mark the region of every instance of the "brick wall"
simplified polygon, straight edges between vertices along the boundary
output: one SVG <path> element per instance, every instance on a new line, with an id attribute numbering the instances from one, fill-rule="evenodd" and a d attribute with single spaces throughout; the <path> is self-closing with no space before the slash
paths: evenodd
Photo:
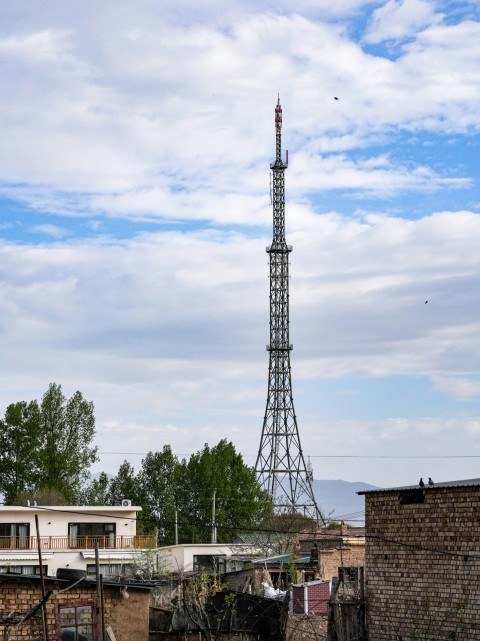
<path id="1" fill-rule="evenodd" d="M 480 637 L 480 486 L 435 487 L 417 491 L 408 495 L 403 490 L 366 493 L 366 520 L 367 536 L 365 572 L 366 576 L 367 622 L 370 641 L 397 641 L 411 638 L 415 631 L 421 635 L 429 628 L 428 634 L 419 638 L 435 641 L 442 641 L 448 638 L 457 638 L 463 641 L 478 641 Z M 458 637 L 447 636 L 456 630 L 463 625 L 463 630 Z M 424 499 L 421 503 L 412 502 L 419 498 L 418 491 Z"/>
<path id="2" fill-rule="evenodd" d="M 317 613 L 326 614 L 328 611 L 328 606 L 330 595 L 330 585 L 328 581 L 314 581 L 303 584 L 295 584 L 292 589 L 293 611 L 294 614 L 309 613 Z"/>
<path id="3" fill-rule="evenodd" d="M 343 546 L 342 548 L 324 549 L 319 549 L 319 578 L 331 581 L 333 577 L 338 577 L 338 567 L 360 567 L 365 565 L 365 547 L 363 543 L 350 546 Z"/>
<path id="4" fill-rule="evenodd" d="M 128 598 L 124 598 L 119 587 L 104 586 L 105 604 L 105 623 L 112 625 L 117 641 L 148 641 L 149 603 L 150 595 L 149 590 L 127 589 Z M 41 587 L 38 579 L 18 578 L 0 574 L 0 614 L 15 611 L 26 612 L 41 600 Z M 96 595 L 95 585 L 86 585 L 81 583 L 66 591 L 62 592 L 69 584 L 48 579 L 46 583 L 46 590 L 53 590 L 53 594 L 47 602 L 47 616 L 49 631 L 49 637 L 51 641 L 56 639 L 55 605 L 61 603 L 79 600 L 86 601 L 95 601 Z M 14 634 L 10 627 L 10 641 L 16 640 L 29 639 L 30 626 L 26 624 L 18 627 Z M 0 627 L 0 633 L 4 632 Z"/>

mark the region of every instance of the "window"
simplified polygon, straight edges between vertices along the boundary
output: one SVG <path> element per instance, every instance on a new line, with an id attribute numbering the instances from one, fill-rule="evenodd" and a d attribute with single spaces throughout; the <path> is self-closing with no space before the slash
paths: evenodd
<path id="1" fill-rule="evenodd" d="M 57 625 L 57 641 L 97 641 L 98 637 L 97 630 L 96 615 L 94 603 L 90 601 L 77 601 L 57 605 L 56 611 Z"/>
<path id="2" fill-rule="evenodd" d="M 15 573 L 27 575 L 40 575 L 40 565 L 0 565 L 0 574 L 5 573 Z M 48 566 L 43 564 L 43 572 L 44 576 L 48 574 Z"/>
<path id="3" fill-rule="evenodd" d="M 83 549 L 95 547 L 96 542 L 101 548 L 114 548 L 116 543 L 115 540 L 116 527 L 115 523 L 69 523 L 68 527 L 69 543 L 69 547 L 74 548 L 79 548 Z"/>
<path id="4" fill-rule="evenodd" d="M 30 548 L 30 523 L 0 523 L 0 549 L 9 549 L 13 548 L 20 549 L 26 549 Z"/>
<path id="5" fill-rule="evenodd" d="M 225 555 L 194 555 L 193 560 L 193 570 L 198 571 L 203 570 L 207 572 L 214 572 L 221 573 L 225 572 Z"/>
<path id="6" fill-rule="evenodd" d="M 123 563 L 112 563 L 110 564 L 100 564 L 99 567 L 100 574 L 101 574 L 105 577 L 122 577 L 131 576 L 133 573 L 133 564 Z M 87 576 L 96 576 L 96 568 L 95 564 L 87 564 Z"/>
<path id="7" fill-rule="evenodd" d="M 401 505 L 414 504 L 420 504 L 424 503 L 425 495 L 424 490 L 419 488 L 419 489 L 404 490 L 399 493 L 399 500 Z"/>
<path id="8" fill-rule="evenodd" d="M 360 568 L 355 566 L 356 567 L 338 567 L 338 576 L 341 582 L 347 583 L 358 584 L 359 580 L 359 574 Z"/>

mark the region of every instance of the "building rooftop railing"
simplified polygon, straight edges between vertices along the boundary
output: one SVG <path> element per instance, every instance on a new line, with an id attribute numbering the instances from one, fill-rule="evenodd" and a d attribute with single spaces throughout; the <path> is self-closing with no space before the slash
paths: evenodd
<path id="1" fill-rule="evenodd" d="M 40 536 L 40 546 L 41 550 L 48 550 L 55 551 L 77 549 L 83 550 L 88 549 L 94 549 L 98 543 L 98 548 L 105 549 L 135 549 L 152 548 L 156 546 L 156 539 L 155 535 L 124 535 L 120 536 L 110 535 L 104 536 Z M 17 537 L 0 537 L 0 550 L 34 550 L 38 549 L 37 536 L 19 536 Z"/>

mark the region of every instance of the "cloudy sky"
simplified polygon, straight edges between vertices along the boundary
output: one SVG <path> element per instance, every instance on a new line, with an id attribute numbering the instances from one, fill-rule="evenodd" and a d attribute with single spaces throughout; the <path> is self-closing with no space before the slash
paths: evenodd
<path id="1" fill-rule="evenodd" d="M 275 154 L 274 109 L 279 92 L 284 112 L 283 142 L 290 160 L 286 176 L 287 243 L 291 244 L 290 327 L 293 395 L 303 449 L 318 479 L 341 479 L 385 486 L 415 484 L 420 476 L 446 480 L 480 477 L 480 1 L 406 0 L 193 1 L 189 0 L 51 0 L 47 3 L 0 0 L 0 415 L 12 401 L 40 399 L 50 382 L 60 383 L 68 397 L 77 389 L 95 403 L 100 462 L 93 470 L 114 473 L 125 458 L 137 469 L 144 454 L 170 444 L 177 455 L 186 456 L 223 438 L 231 440 L 252 466 L 258 450 L 267 392 L 269 318 L 267 246 L 272 238 L 269 165 Z"/>

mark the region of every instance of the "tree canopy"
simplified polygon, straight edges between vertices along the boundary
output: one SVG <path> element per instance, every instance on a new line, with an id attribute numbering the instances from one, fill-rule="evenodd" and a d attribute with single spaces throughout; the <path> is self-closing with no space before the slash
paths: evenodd
<path id="1" fill-rule="evenodd" d="M 39 403 L 35 400 L 13 403 L 7 407 L 4 418 L 0 420 L 0 488 L 6 504 L 24 503 L 28 498 L 44 504 L 120 505 L 123 498 L 143 507 L 138 519 L 137 528 L 138 533 L 156 533 L 159 544 L 210 542 L 214 536 L 218 543 L 231 541 L 240 532 L 267 524 L 273 513 L 271 497 L 258 484 L 254 469 L 246 465 L 232 443 L 224 439 L 215 446 L 204 445 L 203 449 L 179 461 L 168 444 L 160 451 L 147 453 L 137 473 L 128 461 L 123 461 L 115 477 L 103 472 L 90 482 L 90 467 L 98 459 L 96 447 L 92 445 L 95 434 L 94 406 L 77 390 L 70 399 L 64 396 L 61 385 L 51 383 Z"/>
<path id="2" fill-rule="evenodd" d="M 69 400 L 64 396 L 61 386 L 51 382 L 40 403 L 35 400 L 28 403 L 24 401 L 11 404 L 7 407 L 4 419 L 0 421 L 0 489 L 3 493 L 7 504 L 19 501 L 26 493 L 41 492 L 58 495 L 66 502 L 74 502 L 83 484 L 89 475 L 91 465 L 97 460 L 97 448 L 92 446 L 95 433 L 94 404 L 83 398 L 82 394 L 77 390 Z"/>
<path id="3" fill-rule="evenodd" d="M 12 404 L 7 407 L 4 419 L 0 421 L 0 489 L 4 494 L 5 503 L 11 503 L 23 493 L 36 489 L 40 482 L 41 474 L 41 466 L 38 454 L 41 446 L 40 419 L 40 410 L 37 402 L 33 401 L 29 403 L 23 401 Z"/>
<path id="4" fill-rule="evenodd" d="M 215 500 L 215 519 L 217 530 L 217 538 L 219 542 L 230 541 L 241 528 L 260 526 L 271 514 L 271 497 L 258 486 L 255 470 L 245 464 L 241 455 L 235 449 L 232 443 L 223 440 L 211 449 L 206 443 L 202 451 L 191 456 L 188 462 L 183 462 L 183 471 L 184 481 L 182 485 L 185 497 L 182 518 L 182 523 L 190 528 L 195 539 L 207 543 L 210 539 L 213 511 L 213 504 Z"/>
<path id="5" fill-rule="evenodd" d="M 149 452 L 142 461 L 141 467 L 137 474 L 126 460 L 120 467 L 118 475 L 109 480 L 105 475 L 101 475 L 90 484 L 83 493 L 83 499 L 90 504 L 119 504 L 122 498 L 128 498 L 142 507 L 138 522 L 138 530 L 142 532 L 156 532 L 159 544 L 202 542 L 210 542 L 214 525 L 218 542 L 231 541 L 237 533 L 246 528 L 262 527 L 272 516 L 272 504 L 269 494 L 259 488 L 254 470 L 246 465 L 232 443 L 223 440 L 212 448 L 207 445 L 188 459 L 178 460 L 168 444 L 160 452 Z M 215 504 L 215 524 L 213 522 Z"/>

